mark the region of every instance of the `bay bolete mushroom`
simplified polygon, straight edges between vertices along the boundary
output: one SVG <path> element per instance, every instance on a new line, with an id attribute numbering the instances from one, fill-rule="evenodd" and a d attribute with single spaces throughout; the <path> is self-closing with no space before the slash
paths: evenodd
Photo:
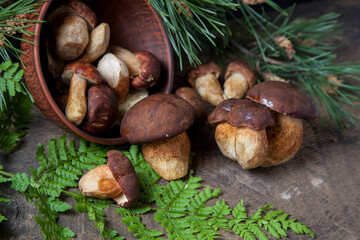
<path id="1" fill-rule="evenodd" d="M 83 124 L 82 129 L 91 134 L 97 135 L 101 134 L 105 132 L 112 127 L 117 118 L 118 104 L 117 98 L 114 92 L 108 87 L 102 84 L 98 84 L 89 88 L 88 93 L 88 110 Z"/>
<path id="2" fill-rule="evenodd" d="M 299 149 L 300 148 L 303 136 L 303 126 L 301 120 L 313 121 L 319 119 L 319 113 L 315 103 L 310 95 L 301 91 L 296 87 L 288 83 L 276 81 L 266 81 L 252 87 L 247 93 L 246 97 L 275 111 L 276 119 L 276 125 L 267 129 L 268 141 L 268 155 L 265 162 L 262 165 L 263 167 L 274 166 L 285 162 L 293 158 Z"/>
<path id="3" fill-rule="evenodd" d="M 190 104 L 185 100 L 175 95 L 169 94 L 155 94 L 143 99 L 137 103 L 126 112 L 122 120 L 120 132 L 123 137 L 133 144 L 138 144 L 142 143 L 142 148 L 144 156 L 146 160 L 160 176 L 167 180 L 172 180 L 180 178 L 187 174 L 190 154 L 190 141 L 185 131 L 191 126 L 194 120 L 194 111 Z"/>
<path id="4" fill-rule="evenodd" d="M 100 74 L 95 67 L 88 63 L 84 63 L 74 62 L 75 63 L 70 63 L 65 66 L 64 71 L 62 75 L 62 80 L 66 83 L 70 82 L 70 86 L 67 104 L 65 112 L 67 118 L 76 125 L 80 125 L 86 114 L 87 110 L 87 105 L 86 94 L 87 84 L 94 85 L 98 84 L 102 82 L 102 78 Z"/>
<path id="5" fill-rule="evenodd" d="M 80 62 L 85 62 L 92 63 L 105 53 L 109 44 L 110 38 L 110 26 L 106 23 L 102 23 L 99 25 L 90 33 L 89 42 L 84 50 L 83 54 L 75 61 Z"/>
<path id="6" fill-rule="evenodd" d="M 207 119 L 207 109 L 206 105 L 204 101 L 198 93 L 192 88 L 187 87 L 183 87 L 176 90 L 175 95 L 176 95 L 184 99 L 193 107 L 194 111 L 194 123 L 192 127 L 193 128 L 198 128 L 202 127 L 205 123 Z"/>
<path id="7" fill-rule="evenodd" d="M 108 159 L 107 165 L 101 165 L 91 170 L 82 177 L 79 182 L 79 189 L 84 196 L 95 197 L 103 199 L 113 198 L 113 199 L 120 207 L 129 207 L 136 203 L 139 198 L 139 184 L 134 167 L 125 154 L 115 150 L 112 150 L 107 153 Z"/>
<path id="8" fill-rule="evenodd" d="M 257 77 L 251 68 L 246 62 L 240 61 L 236 61 L 230 63 L 227 68 L 225 73 L 224 92 L 224 96 L 227 98 L 243 98 L 250 87 L 256 84 Z"/>
<path id="9" fill-rule="evenodd" d="M 239 163 L 244 169 L 248 169 L 258 167 L 264 162 L 268 152 L 267 137 L 265 128 L 270 125 L 274 125 L 274 119 L 270 112 L 270 110 L 256 103 L 249 100 L 232 100 L 227 102 L 224 106 L 231 106 L 225 115 L 223 111 L 214 110 L 213 115 L 219 114 L 221 116 L 219 117 L 212 116 L 210 119 L 215 119 L 218 124 L 215 131 L 215 139 L 223 155 Z"/>
<path id="10" fill-rule="evenodd" d="M 189 71 L 187 75 L 187 79 L 189 83 L 199 94 L 203 99 L 212 105 L 216 106 L 224 100 L 223 92 L 220 84 L 218 80 L 219 74 L 220 76 L 221 71 L 220 67 L 216 64 L 212 62 L 208 63 L 202 64 L 196 68 Z"/>
<path id="11" fill-rule="evenodd" d="M 117 96 L 119 104 L 124 101 L 129 91 L 130 87 L 130 83 L 129 72 L 126 63 L 111 53 L 106 53 L 100 60 L 98 64 L 97 68 L 106 83 L 115 93 Z"/>

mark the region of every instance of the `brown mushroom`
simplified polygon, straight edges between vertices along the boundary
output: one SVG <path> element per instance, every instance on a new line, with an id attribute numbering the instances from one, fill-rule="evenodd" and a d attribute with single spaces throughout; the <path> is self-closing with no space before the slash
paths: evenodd
<path id="1" fill-rule="evenodd" d="M 149 88 L 155 85 L 160 76 L 161 69 L 161 65 L 160 62 L 155 55 L 150 52 L 146 51 L 142 51 L 138 52 L 134 52 L 136 57 L 140 63 L 140 71 L 138 75 L 139 76 L 134 77 L 131 82 L 131 86 L 134 88 Z"/>
<path id="2" fill-rule="evenodd" d="M 190 104 L 185 100 L 175 95 L 169 94 L 155 94 L 143 99 L 137 103 L 125 113 L 121 125 L 121 135 L 131 143 L 134 144 L 142 143 L 143 153 L 146 160 L 154 169 L 159 175 L 165 179 L 170 180 L 181 178 L 187 174 L 190 152 L 190 141 L 185 131 L 191 126 L 194 120 L 194 111 Z"/>
<path id="3" fill-rule="evenodd" d="M 75 61 L 80 62 L 85 62 L 92 63 L 105 53 L 109 44 L 110 38 L 110 28 L 108 24 L 106 23 L 102 23 L 96 27 L 90 34 L 89 42 L 84 51 L 82 55 Z"/>
<path id="4" fill-rule="evenodd" d="M 82 2 L 77 0 L 71 0 L 65 5 L 67 6 L 74 10 L 75 12 L 85 19 L 88 25 L 90 31 L 92 31 L 95 27 L 97 23 L 97 17 L 93 11 L 89 6 Z"/>
<path id="5" fill-rule="evenodd" d="M 124 61 L 118 58 L 112 53 L 106 53 L 101 59 L 98 64 L 97 68 L 106 83 L 115 93 L 117 96 L 119 104 L 124 101 L 129 91 L 130 86 L 130 82 L 128 69 Z"/>
<path id="6" fill-rule="evenodd" d="M 201 64 L 197 68 L 193 69 L 188 72 L 187 79 L 190 84 L 199 94 L 203 99 L 212 105 L 216 106 L 225 99 L 224 98 L 221 86 L 218 80 L 219 74 L 220 76 L 221 71 L 220 67 L 214 63 L 210 62 L 211 63 Z"/>
<path id="7" fill-rule="evenodd" d="M 92 85 L 98 84 L 102 82 L 102 79 L 100 74 L 95 67 L 90 64 L 86 63 L 82 63 L 74 62 L 75 63 L 70 63 L 65 66 L 62 76 L 63 81 L 66 83 L 71 79 L 69 94 L 65 113 L 67 118 L 76 125 L 80 125 L 86 114 L 87 110 L 86 92 L 86 88 L 88 83 Z"/>
<path id="8" fill-rule="evenodd" d="M 225 119 L 216 127 L 215 134 L 215 139 L 223 155 L 238 162 L 244 169 L 254 168 L 260 166 L 265 160 L 268 150 L 266 132 L 265 128 L 270 125 L 274 125 L 274 119 L 270 112 L 270 110 L 260 105 L 249 100 L 238 100 L 236 103 L 232 105 L 230 111 L 225 115 Z M 224 117 L 224 113 L 220 111 L 214 111 L 214 114 L 219 114 Z M 224 106 L 232 104 L 227 104 L 223 104 Z"/>
<path id="9" fill-rule="evenodd" d="M 88 27 L 86 22 L 83 18 L 78 15 L 74 14 L 68 14 L 60 18 L 54 28 L 53 33 L 53 37 L 55 49 L 55 52 L 58 58 L 62 60 L 69 61 L 73 60 L 80 56 L 83 52 L 89 41 L 89 34 Z"/>
<path id="10" fill-rule="evenodd" d="M 267 128 L 269 152 L 266 160 L 262 166 L 274 166 L 285 162 L 293 158 L 299 149 L 300 148 L 303 136 L 303 128 L 300 118 L 309 121 L 317 120 L 319 117 L 319 113 L 315 103 L 311 97 L 311 96 L 301 91 L 296 87 L 288 83 L 276 81 L 266 81 L 252 87 L 247 93 L 246 97 L 275 111 L 276 118 L 277 122 L 275 126 Z"/>
<path id="11" fill-rule="evenodd" d="M 139 198 L 139 185 L 135 170 L 129 159 L 124 154 L 116 150 L 112 150 L 107 153 L 108 159 L 107 165 L 101 165 L 91 170 L 82 177 L 79 182 L 79 188 L 82 194 L 85 196 L 95 197 L 104 199 L 111 198 L 121 207 L 129 207 L 136 203 Z"/>
<path id="12" fill-rule="evenodd" d="M 83 124 L 82 129 L 91 134 L 98 135 L 103 133 L 110 129 L 114 123 L 117 117 L 118 103 L 117 98 L 114 92 L 108 87 L 102 84 L 91 86 L 88 91 L 88 110 Z"/>
<path id="13" fill-rule="evenodd" d="M 129 70 L 129 72 L 130 78 L 134 78 L 134 77 L 139 75 L 140 73 L 140 63 L 135 54 L 128 50 L 115 45 L 110 45 L 107 51 L 114 54 L 115 56 L 119 58 L 125 62 Z"/>
<path id="14" fill-rule="evenodd" d="M 183 87 L 176 90 L 175 95 L 176 95 L 184 99 L 193 107 L 194 111 L 194 121 L 193 128 L 198 128 L 202 127 L 205 123 L 207 119 L 207 109 L 206 105 L 204 101 L 198 93 L 192 88 L 187 87 Z"/>
<path id="15" fill-rule="evenodd" d="M 232 106 L 239 102 L 241 100 L 239 99 L 234 98 L 230 98 L 223 101 L 219 104 L 216 107 L 208 116 L 207 120 L 210 125 L 213 126 L 216 124 L 223 122 L 227 120 L 227 115 L 230 111 Z"/>
<path id="16" fill-rule="evenodd" d="M 227 68 L 225 74 L 224 90 L 224 94 L 225 98 L 243 98 L 250 87 L 256 84 L 257 77 L 251 68 L 246 62 L 240 61 L 236 61 L 230 63 Z"/>
<path id="17" fill-rule="evenodd" d="M 118 120 L 122 118 L 129 109 L 134 105 L 141 100 L 145 98 L 149 95 L 148 91 L 145 89 L 130 89 L 130 90 L 125 100 L 122 102 L 118 104 Z"/>

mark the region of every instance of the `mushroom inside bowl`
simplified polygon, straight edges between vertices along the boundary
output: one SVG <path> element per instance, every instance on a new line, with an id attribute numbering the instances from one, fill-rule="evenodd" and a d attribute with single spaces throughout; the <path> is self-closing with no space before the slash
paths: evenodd
<path id="1" fill-rule="evenodd" d="M 160 60 L 161 66 L 161 74 L 159 79 L 155 86 L 149 89 L 150 94 L 159 92 L 164 93 L 170 93 L 173 81 L 173 61 L 170 42 L 167 37 L 162 21 L 155 11 L 146 0 L 127 0 L 119 1 L 115 0 L 101 1 L 91 0 L 86 2 L 95 13 L 98 19 L 99 24 L 103 22 L 109 24 L 111 32 L 110 40 L 110 44 L 117 45 L 130 50 L 134 52 L 139 51 L 148 51 L 152 53 Z M 100 136 L 95 136 L 86 132 L 68 120 L 54 99 L 56 92 L 56 83 L 54 78 L 48 69 L 48 60 L 46 50 L 46 36 L 50 30 L 48 23 L 45 22 L 32 25 L 29 30 L 36 34 L 33 36 L 23 36 L 24 39 L 36 43 L 22 42 L 21 48 L 25 53 L 21 57 L 25 65 L 24 72 L 25 84 L 34 98 L 36 106 L 52 121 L 58 126 L 66 131 L 74 133 L 79 136 L 93 142 L 112 145 L 121 144 L 127 142 L 120 136 L 119 129 L 112 129 L 105 134 Z M 34 15 L 33 19 L 46 21 L 49 15 L 63 3 L 62 1 L 56 1 L 48 0 L 39 8 L 38 15 Z"/>

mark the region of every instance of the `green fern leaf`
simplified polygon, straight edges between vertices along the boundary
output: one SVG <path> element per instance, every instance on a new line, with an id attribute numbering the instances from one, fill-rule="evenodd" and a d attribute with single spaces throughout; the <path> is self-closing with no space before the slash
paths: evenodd
<path id="1" fill-rule="evenodd" d="M 22 193 L 26 191 L 28 188 L 30 184 L 30 179 L 26 173 L 21 173 L 23 174 L 18 173 L 11 178 L 12 183 L 11 187 L 18 191 L 22 192 Z"/>
<path id="2" fill-rule="evenodd" d="M 49 208 L 53 211 L 58 212 L 64 212 L 72 208 L 68 203 L 61 201 L 58 199 L 54 199 L 56 198 L 52 197 L 48 199 Z"/>

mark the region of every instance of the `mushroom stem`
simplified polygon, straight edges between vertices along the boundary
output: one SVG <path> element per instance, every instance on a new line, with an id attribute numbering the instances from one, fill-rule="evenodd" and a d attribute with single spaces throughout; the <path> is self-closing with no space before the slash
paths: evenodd
<path id="1" fill-rule="evenodd" d="M 65 112 L 67 118 L 76 125 L 80 125 L 86 114 L 87 110 L 86 89 L 87 81 L 82 77 L 77 74 L 73 74 L 70 85 L 68 100 Z"/>
<path id="2" fill-rule="evenodd" d="M 224 98 L 224 97 L 221 86 L 218 80 L 214 74 L 210 73 L 203 76 L 197 77 L 194 83 L 194 87 L 199 94 L 203 99 L 209 103 L 214 106 L 216 106 L 225 99 Z"/>
<path id="3" fill-rule="evenodd" d="M 268 154 L 265 161 L 260 167 L 266 167 L 275 166 L 287 162 L 295 156 L 301 145 L 303 137 L 303 127 L 301 119 L 293 118 L 282 114 L 276 113 L 276 126 L 267 128 L 268 149 Z"/>
<path id="4" fill-rule="evenodd" d="M 243 98 L 249 88 L 249 85 L 247 81 L 243 75 L 239 73 L 233 73 L 232 75 L 225 80 L 224 87 L 224 92 L 225 98 Z"/>

